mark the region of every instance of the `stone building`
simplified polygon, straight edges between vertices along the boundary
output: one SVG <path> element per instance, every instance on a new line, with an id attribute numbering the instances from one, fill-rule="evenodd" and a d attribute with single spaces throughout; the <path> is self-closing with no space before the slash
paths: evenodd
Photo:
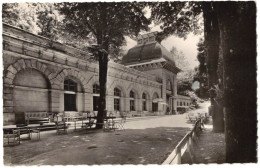
<path id="1" fill-rule="evenodd" d="M 98 68 L 98 62 L 91 61 L 89 54 L 78 49 L 55 42 L 43 37 L 36 35 L 3 23 L 3 111 L 4 125 L 18 123 L 24 120 L 24 112 L 56 112 L 60 113 L 69 112 L 74 112 L 97 111 L 97 105 L 99 93 Z M 118 64 L 113 62 L 109 62 L 107 85 L 107 111 L 119 116 L 121 112 L 126 112 L 129 117 L 140 115 L 164 115 L 167 111 L 176 112 L 178 98 L 176 77 L 180 69 L 176 67 L 174 62 L 165 48 L 155 41 L 155 32 L 150 34 L 139 36 L 137 45 L 128 51 L 127 55 L 123 59 L 122 64 Z"/>

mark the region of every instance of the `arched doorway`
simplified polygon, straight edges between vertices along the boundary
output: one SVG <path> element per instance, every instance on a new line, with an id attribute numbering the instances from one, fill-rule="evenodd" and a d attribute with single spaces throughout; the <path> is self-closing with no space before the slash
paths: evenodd
<path id="1" fill-rule="evenodd" d="M 74 77 L 70 76 L 71 77 L 66 77 L 64 80 L 64 111 L 70 112 L 71 111 L 73 112 L 78 111 L 82 111 L 83 109 L 82 105 L 83 99 L 83 94 L 82 96 L 83 90 L 83 88 L 79 81 Z"/>
<path id="2" fill-rule="evenodd" d="M 14 86 L 13 99 L 15 117 L 15 121 L 17 123 L 15 124 L 24 123 L 24 112 L 46 112 L 50 111 L 50 84 L 48 80 L 40 71 L 30 68 L 26 68 L 26 69 L 19 71 L 16 75 L 13 82 Z"/>

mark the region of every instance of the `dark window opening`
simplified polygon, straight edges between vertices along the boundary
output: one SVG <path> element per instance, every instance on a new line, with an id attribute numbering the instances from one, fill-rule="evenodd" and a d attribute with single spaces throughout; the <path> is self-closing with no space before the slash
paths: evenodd
<path id="1" fill-rule="evenodd" d="M 143 111 L 147 111 L 146 105 L 146 101 L 143 101 Z"/>
<path id="2" fill-rule="evenodd" d="M 98 110 L 99 96 L 93 96 L 93 111 L 98 111 Z"/>
<path id="3" fill-rule="evenodd" d="M 135 105 L 134 100 L 130 100 L 130 111 L 135 111 Z"/>
<path id="4" fill-rule="evenodd" d="M 152 103 L 152 110 L 153 112 L 157 112 L 158 110 L 158 103 Z"/>
<path id="5" fill-rule="evenodd" d="M 114 91 L 114 96 L 118 96 L 121 97 L 121 91 L 117 88 L 115 88 Z"/>
<path id="6" fill-rule="evenodd" d="M 135 93 L 132 91 L 130 91 L 130 98 L 135 98 Z"/>
<path id="7" fill-rule="evenodd" d="M 143 111 L 146 111 L 147 110 L 146 105 L 146 99 L 147 97 L 145 93 L 142 94 L 142 100 L 143 98 L 142 103 Z"/>
<path id="8" fill-rule="evenodd" d="M 143 92 L 142 99 L 146 99 L 146 94 L 144 93 Z"/>
<path id="9" fill-rule="evenodd" d="M 116 98 L 114 100 L 114 110 L 119 111 L 120 111 L 120 99 Z"/>
<path id="10" fill-rule="evenodd" d="M 64 111 L 76 111 L 76 94 L 66 94 L 65 92 L 64 97 Z"/>
<path id="11" fill-rule="evenodd" d="M 64 96 L 64 111 L 76 111 L 76 96 L 75 92 L 74 94 L 69 93 L 65 93 Z M 77 90 L 77 83 L 70 79 L 68 79 L 64 81 L 64 89 L 65 91 L 69 91 L 76 92 Z"/>

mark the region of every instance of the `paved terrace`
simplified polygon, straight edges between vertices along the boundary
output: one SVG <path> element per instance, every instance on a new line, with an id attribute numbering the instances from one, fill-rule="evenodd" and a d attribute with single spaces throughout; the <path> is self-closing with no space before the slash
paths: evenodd
<path id="1" fill-rule="evenodd" d="M 35 136 L 32 140 L 22 141 L 20 145 L 4 148 L 4 165 L 77 165 L 110 164 L 162 164 L 178 143 L 183 137 L 193 126 L 191 123 L 187 122 L 185 113 L 184 115 L 158 116 L 154 116 L 139 118 L 128 119 L 124 131 L 103 132 L 102 130 L 88 130 L 87 132 L 83 130 L 74 132 L 74 128 L 72 126 L 67 135 L 56 135 L 56 131 L 51 131 L 41 132 L 41 140 L 37 141 Z M 195 150 L 196 158 L 195 163 L 224 163 L 224 134 L 215 134 L 211 132 L 211 125 L 205 125 L 206 131 L 202 134 Z M 183 163 L 190 163 L 189 160 L 184 158 Z"/>

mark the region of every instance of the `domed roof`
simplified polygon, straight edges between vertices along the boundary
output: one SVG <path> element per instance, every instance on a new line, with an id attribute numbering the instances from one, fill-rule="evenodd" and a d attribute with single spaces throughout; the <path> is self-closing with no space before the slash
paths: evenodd
<path id="1" fill-rule="evenodd" d="M 147 62 L 153 60 L 155 60 L 163 58 L 167 61 L 169 61 L 172 65 L 176 66 L 172 56 L 170 52 L 164 47 L 157 42 L 155 40 L 154 42 L 148 43 L 142 45 L 138 45 L 130 49 L 127 54 L 123 57 L 122 62 L 125 65 L 131 65 L 131 64 Z"/>

